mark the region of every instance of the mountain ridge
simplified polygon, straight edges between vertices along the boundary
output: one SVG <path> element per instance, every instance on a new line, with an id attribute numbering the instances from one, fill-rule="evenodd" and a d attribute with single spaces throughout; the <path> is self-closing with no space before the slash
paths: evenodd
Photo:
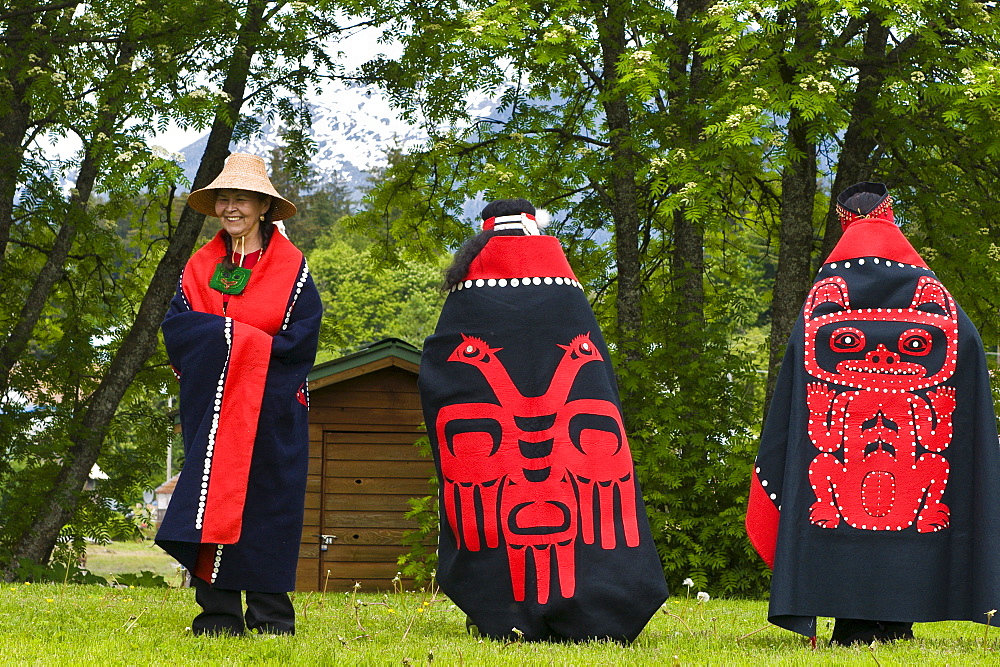
<path id="1" fill-rule="evenodd" d="M 309 135 L 317 146 L 310 162 L 313 178 L 320 183 L 338 181 L 347 186 L 352 195 L 358 196 L 367 189 L 371 172 L 387 164 L 387 154 L 390 149 L 413 149 L 427 140 L 427 135 L 421 128 L 401 120 L 385 98 L 372 89 L 360 86 L 342 86 L 326 91 L 322 97 L 310 103 L 312 119 Z M 280 125 L 262 123 L 259 133 L 251 141 L 231 143 L 231 152 L 245 152 L 260 155 L 269 161 L 273 148 L 283 145 Z M 184 172 L 189 181 L 193 181 L 208 139 L 207 133 L 178 151 L 184 158 Z M 479 115 L 487 115 L 496 107 L 493 101 L 484 97 L 470 102 L 470 108 Z"/>

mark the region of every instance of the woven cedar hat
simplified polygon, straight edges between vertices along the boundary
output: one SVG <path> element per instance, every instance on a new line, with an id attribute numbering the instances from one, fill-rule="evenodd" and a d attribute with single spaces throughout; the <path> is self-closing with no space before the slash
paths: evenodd
<path id="1" fill-rule="evenodd" d="M 188 194 L 187 202 L 194 210 L 209 216 L 215 216 L 216 189 L 234 189 L 250 191 L 271 196 L 272 200 L 271 206 L 272 220 L 277 221 L 287 219 L 296 213 L 296 206 L 278 194 L 267 175 L 263 158 L 259 156 L 242 153 L 233 153 L 228 157 L 220 174 L 206 187 Z"/>

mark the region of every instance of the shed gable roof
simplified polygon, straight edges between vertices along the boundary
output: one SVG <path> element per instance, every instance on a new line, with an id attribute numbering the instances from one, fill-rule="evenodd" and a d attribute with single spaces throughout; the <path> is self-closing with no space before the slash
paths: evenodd
<path id="1" fill-rule="evenodd" d="M 307 376 L 310 391 L 389 367 L 396 367 L 414 374 L 419 372 L 421 350 L 406 342 L 396 338 L 387 338 L 372 344 L 357 352 L 314 366 Z"/>

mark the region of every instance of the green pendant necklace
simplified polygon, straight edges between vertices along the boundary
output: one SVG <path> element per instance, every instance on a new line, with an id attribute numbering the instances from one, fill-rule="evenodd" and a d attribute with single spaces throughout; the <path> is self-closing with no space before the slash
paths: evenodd
<path id="1" fill-rule="evenodd" d="M 246 288 L 252 273 L 251 269 L 242 267 L 242 264 L 245 256 L 245 252 L 240 254 L 240 266 L 227 271 L 221 263 L 217 265 L 209 283 L 210 288 L 214 289 L 222 293 L 232 295 L 238 295 Z M 243 250 L 245 250 L 245 240 L 243 236 L 238 239 L 241 242 Z M 234 244 L 233 254 L 235 255 L 235 242 Z"/>
<path id="2" fill-rule="evenodd" d="M 208 286 L 214 289 L 225 294 L 234 295 L 240 294 L 244 289 L 248 283 L 251 275 L 251 270 L 243 267 L 235 267 L 230 271 L 225 270 L 222 264 L 218 264 Z"/>

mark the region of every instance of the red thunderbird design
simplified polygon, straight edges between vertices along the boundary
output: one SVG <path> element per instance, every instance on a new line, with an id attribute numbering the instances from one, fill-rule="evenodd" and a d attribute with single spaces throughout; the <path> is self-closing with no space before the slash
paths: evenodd
<path id="1" fill-rule="evenodd" d="M 611 401 L 595 399 L 567 400 L 582 366 L 604 359 L 587 334 L 577 336 L 567 345 L 559 345 L 564 351 L 546 391 L 541 396 L 523 396 L 497 355 L 503 348 L 491 348 L 484 339 L 465 335 L 447 361 L 467 363 L 480 371 L 498 402 L 458 403 L 440 409 L 435 425 L 443 479 L 444 512 L 460 549 L 498 548 L 501 533 L 506 546 L 515 601 L 525 601 L 529 552 L 535 569 L 537 601 L 543 605 L 549 600 L 553 561 L 562 597 L 572 597 L 575 589 L 575 546 L 578 538 L 588 545 L 596 542 L 595 525 L 599 527 L 601 548 L 613 549 L 617 546 L 615 500 L 616 490 L 620 504 L 620 525 L 627 547 L 639 545 L 632 460 L 619 409 Z"/>

